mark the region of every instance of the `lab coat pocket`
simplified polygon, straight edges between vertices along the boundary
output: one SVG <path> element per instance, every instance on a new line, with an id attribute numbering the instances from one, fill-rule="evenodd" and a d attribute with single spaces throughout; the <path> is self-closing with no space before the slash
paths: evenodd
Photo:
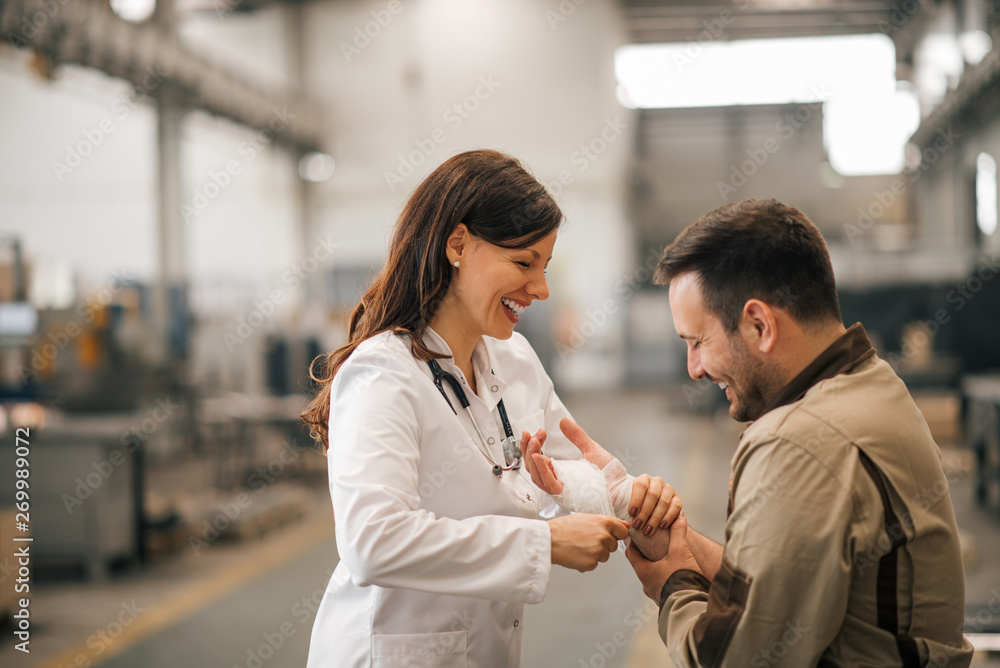
<path id="1" fill-rule="evenodd" d="M 513 434 L 516 439 L 518 444 L 520 444 L 521 436 L 523 431 L 528 431 L 532 436 L 541 428 L 545 426 L 544 419 L 545 416 L 543 410 L 523 418 L 512 421 L 512 430 Z"/>
<path id="2" fill-rule="evenodd" d="M 467 668 L 467 630 L 462 629 L 457 631 L 416 634 L 393 634 L 373 636 L 372 668 Z"/>

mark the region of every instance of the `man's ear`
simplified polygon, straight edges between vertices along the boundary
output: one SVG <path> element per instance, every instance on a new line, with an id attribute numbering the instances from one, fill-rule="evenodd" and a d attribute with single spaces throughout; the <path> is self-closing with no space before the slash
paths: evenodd
<path id="1" fill-rule="evenodd" d="M 466 250 L 471 234 L 466 225 L 460 221 L 452 231 L 446 242 L 446 253 L 449 263 L 453 265 L 457 261 L 461 261 Z"/>
<path id="2" fill-rule="evenodd" d="M 750 299 L 744 304 L 740 324 L 740 332 L 749 348 L 760 353 L 770 353 L 774 348 L 777 342 L 777 334 L 778 320 L 772 307 L 763 301 L 756 299 Z"/>

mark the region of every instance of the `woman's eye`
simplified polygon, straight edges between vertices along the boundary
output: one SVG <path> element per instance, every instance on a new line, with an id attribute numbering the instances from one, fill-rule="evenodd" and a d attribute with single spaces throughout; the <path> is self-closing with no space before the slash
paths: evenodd
<path id="1" fill-rule="evenodd" d="M 526 262 L 518 261 L 515 263 L 524 268 L 530 268 L 530 263 Z"/>

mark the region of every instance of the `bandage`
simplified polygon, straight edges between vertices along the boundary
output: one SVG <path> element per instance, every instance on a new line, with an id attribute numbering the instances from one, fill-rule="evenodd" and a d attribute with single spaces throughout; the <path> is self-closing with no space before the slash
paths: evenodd
<path id="1" fill-rule="evenodd" d="M 559 505 L 573 512 L 613 515 L 629 521 L 628 506 L 631 496 L 633 478 L 627 474 L 623 465 L 616 457 L 602 469 L 584 459 L 574 460 L 552 460 L 556 476 L 563 485 L 563 493 L 554 497 Z"/>
<path id="2" fill-rule="evenodd" d="M 626 521 L 632 521 L 628 513 L 634 478 L 628 474 L 619 460 L 615 458 L 602 469 L 584 459 L 574 460 L 551 460 L 556 476 L 563 485 L 563 492 L 553 497 L 558 504 L 571 512 L 612 515 Z M 648 560 L 658 561 L 666 556 L 669 544 L 669 530 L 659 529 L 651 538 L 630 527 L 629 534 L 639 550 Z"/>

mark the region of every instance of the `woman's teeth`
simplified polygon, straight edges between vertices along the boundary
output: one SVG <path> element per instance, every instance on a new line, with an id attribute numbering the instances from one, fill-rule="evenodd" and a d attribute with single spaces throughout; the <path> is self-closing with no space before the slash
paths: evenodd
<path id="1" fill-rule="evenodd" d="M 524 311 L 525 307 L 505 297 L 501 298 L 502 304 L 506 307 L 513 313 L 518 316 Z"/>
<path id="2" fill-rule="evenodd" d="M 720 382 L 716 384 L 724 391 L 729 387 L 726 383 L 722 382 Z"/>

